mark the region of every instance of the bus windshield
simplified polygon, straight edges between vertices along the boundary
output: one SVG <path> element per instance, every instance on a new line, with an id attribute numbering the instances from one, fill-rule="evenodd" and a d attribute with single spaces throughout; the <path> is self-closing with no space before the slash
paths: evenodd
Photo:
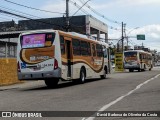
<path id="1" fill-rule="evenodd" d="M 54 40 L 55 36 L 55 34 L 53 33 L 45 33 L 47 34 L 44 33 L 42 34 L 32 34 L 21 36 L 21 44 L 22 48 L 33 48 L 40 47 L 51 46 Z"/>
<path id="2" fill-rule="evenodd" d="M 126 57 L 137 57 L 137 52 L 125 52 L 124 55 Z"/>

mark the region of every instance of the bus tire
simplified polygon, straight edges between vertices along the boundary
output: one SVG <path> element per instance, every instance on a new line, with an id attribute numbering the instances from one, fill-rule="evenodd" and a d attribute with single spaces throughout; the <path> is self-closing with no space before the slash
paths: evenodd
<path id="1" fill-rule="evenodd" d="M 106 74 L 99 76 L 102 78 L 100 79 L 105 79 L 106 78 Z"/>
<path id="2" fill-rule="evenodd" d="M 144 70 L 143 71 L 147 70 L 146 69 L 146 65 L 144 63 Z"/>
<path id="3" fill-rule="evenodd" d="M 81 68 L 80 74 L 79 83 L 83 84 L 84 82 L 85 84 L 85 78 L 86 76 L 84 68 Z"/>
<path id="4" fill-rule="evenodd" d="M 151 71 L 153 67 L 151 64 L 151 68 L 150 66 L 149 71 Z"/>
<path id="5" fill-rule="evenodd" d="M 106 74 L 108 74 L 107 66 L 106 68 L 105 66 L 103 73 L 103 75 L 99 76 L 102 78 L 100 79 L 105 79 L 106 78 Z"/>
<path id="6" fill-rule="evenodd" d="M 59 81 L 59 78 L 53 78 L 51 79 L 46 79 L 44 80 L 47 87 L 50 88 L 55 88 L 57 85 Z"/>
<path id="7" fill-rule="evenodd" d="M 129 69 L 129 72 L 133 72 L 134 70 L 133 69 Z"/>

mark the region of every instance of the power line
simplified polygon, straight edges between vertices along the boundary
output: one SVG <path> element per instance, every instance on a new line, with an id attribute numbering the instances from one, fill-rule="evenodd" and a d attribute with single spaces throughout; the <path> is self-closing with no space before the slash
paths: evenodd
<path id="1" fill-rule="evenodd" d="M 15 15 L 16 18 L 22 18 L 34 21 L 46 24 L 53 25 L 60 27 L 63 29 L 64 29 L 64 26 L 59 25 L 46 22 L 39 20 L 33 19 L 29 17 L 28 17 L 18 14 L 4 10 L 0 9 L 0 14 L 3 14 L 5 16 L 12 16 L 12 19 Z M 77 28 L 74 27 L 74 29 L 75 29 L 80 32 Z M 82 27 L 83 27 L 83 26 L 82 25 Z"/>
<path id="2" fill-rule="evenodd" d="M 46 22 L 38 20 L 32 19 L 28 17 L 24 16 L 14 13 L 8 11 L 2 10 L 0 8 L 0 14 L 2 14 L 2 13 L 8 16 L 15 16 L 16 17 L 23 18 L 37 22 L 38 22 L 51 25 L 57 26 L 63 29 L 64 31 L 64 26 L 59 25 Z M 82 31 L 80 31 L 76 28 L 74 26 L 74 30 L 75 29 L 80 32 Z M 83 34 L 85 34 L 84 32 Z"/>
<path id="3" fill-rule="evenodd" d="M 108 25 L 108 28 L 113 30 L 120 31 L 121 29 L 116 28 Z"/>
<path id="4" fill-rule="evenodd" d="M 0 6 L 0 8 L 2 8 L 6 9 L 10 11 L 14 11 L 20 13 L 34 17 L 39 18 L 40 18 L 40 17 L 26 13 L 12 9 L 7 8 L 3 6 Z"/>
<path id="5" fill-rule="evenodd" d="M 16 18 L 17 22 L 19 17 L 13 16 L 8 14 L 0 13 L 1 15 L 14 18 L 15 20 Z"/>
<path id="6" fill-rule="evenodd" d="M 76 3 L 75 1 L 70 0 L 68 1 L 79 9 L 81 7 L 81 6 Z M 84 12 L 87 16 L 88 13 L 89 16 L 89 13 L 82 8 L 83 9 L 80 9 L 83 13 Z"/>
<path id="7" fill-rule="evenodd" d="M 91 10 L 93 12 L 104 19 L 110 22 L 118 24 L 122 24 L 120 22 L 112 20 L 113 19 L 110 19 L 102 14 L 98 12 L 90 6 L 88 4 L 84 5 Z M 79 0 L 83 5 L 85 3 L 81 1 L 83 0 Z"/>
<path id="8" fill-rule="evenodd" d="M 88 1 L 91 1 L 89 0 L 88 0 L 77 10 L 71 17 L 75 15 L 78 11 L 82 9 L 82 7 L 86 5 Z"/>
<path id="9" fill-rule="evenodd" d="M 74 1 L 70 0 L 70 4 L 71 3 L 79 9 L 87 15 L 92 15 L 90 14 L 82 8 L 79 6 L 81 5 L 79 5 Z M 108 25 L 108 28 L 114 30 L 118 30 L 119 32 L 119 29 Z M 80 27 L 82 26 L 77 26 Z M 81 8 L 82 9 L 80 9 L 80 8 Z M 76 25 L 75 24 L 75 26 L 76 26 Z"/>
<path id="10" fill-rule="evenodd" d="M 12 12 L 7 11 L 0 9 L 0 12 L 6 14 L 6 16 L 15 16 L 17 20 L 17 17 L 20 18 L 28 19 L 31 20 L 43 23 L 57 26 L 61 26 L 60 25 L 54 24 L 49 23 L 38 20 L 33 19 L 29 17 L 24 16 L 19 14 L 16 14 Z M 9 9 L 7 10 L 13 11 L 27 15 L 38 18 L 41 18 L 37 16 L 36 16 L 26 13 L 22 12 L 12 9 L 7 8 L 2 6 L 0 6 L 2 8 Z M 74 2 L 70 0 L 70 4 L 71 3 L 77 7 L 78 8 L 79 8 L 78 12 L 80 10 L 84 11 L 82 8 L 85 4 L 81 7 L 75 2 Z M 108 25 L 108 28 L 114 30 L 120 30 L 116 28 Z M 88 13 L 88 12 L 85 11 L 85 13 L 89 14 Z M 76 26 L 79 27 L 84 27 L 82 26 Z M 9 0 L 4 0 L 7 1 Z M 61 27 L 63 28 L 62 25 Z"/>
<path id="11" fill-rule="evenodd" d="M 51 13 L 54 13 L 63 14 L 65 13 L 58 12 L 54 12 L 46 10 L 44 10 L 32 7 L 24 5 L 14 2 L 7 0 L 3 0 L 9 3 L 17 5 L 23 7 L 35 10 L 40 11 Z"/>
<path id="12" fill-rule="evenodd" d="M 42 23 L 56 26 L 61 27 L 63 30 L 63 26 L 56 24 L 54 24 L 46 22 L 39 20 L 37 20 L 24 16 L 14 13 L 8 11 L 2 10 L 0 8 L 0 13 L 8 14 L 14 16 L 21 18 L 29 19 L 30 20 Z"/>

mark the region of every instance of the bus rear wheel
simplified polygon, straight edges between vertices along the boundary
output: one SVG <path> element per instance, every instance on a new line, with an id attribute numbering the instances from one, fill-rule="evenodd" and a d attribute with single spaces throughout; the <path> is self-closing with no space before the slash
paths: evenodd
<path id="1" fill-rule="evenodd" d="M 55 88 L 57 85 L 59 81 L 59 78 L 51 78 L 53 79 L 49 78 L 51 79 L 46 79 L 44 80 L 46 85 L 47 85 L 48 88 Z"/>

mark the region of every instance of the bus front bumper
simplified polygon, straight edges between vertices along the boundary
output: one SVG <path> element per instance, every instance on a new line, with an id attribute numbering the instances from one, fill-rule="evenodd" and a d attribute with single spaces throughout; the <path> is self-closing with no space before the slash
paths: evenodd
<path id="1" fill-rule="evenodd" d="M 140 65 L 126 65 L 125 64 L 124 69 L 140 69 Z"/>

